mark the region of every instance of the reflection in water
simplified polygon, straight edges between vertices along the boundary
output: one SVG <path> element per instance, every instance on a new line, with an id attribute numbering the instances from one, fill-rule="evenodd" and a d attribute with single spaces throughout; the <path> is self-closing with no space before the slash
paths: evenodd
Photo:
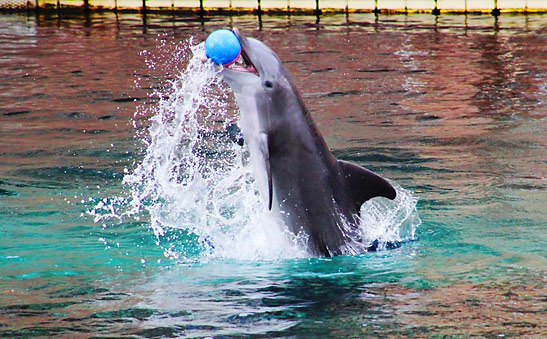
<path id="1" fill-rule="evenodd" d="M 3 233 L 0 242 L 0 337 L 99 335 L 172 336 L 238 335 L 324 337 L 472 335 L 483 336 L 541 336 L 544 331 L 545 242 L 546 108 L 545 18 L 541 16 L 388 16 L 358 15 L 322 16 L 319 26 L 313 16 L 261 17 L 258 26 L 256 16 L 178 18 L 174 23 L 163 16 L 89 13 L 88 17 L 24 16 L 3 14 L 0 23 L 0 167 L 0 217 Z M 164 257 L 164 248 L 183 248 L 187 242 L 184 233 L 174 231 L 159 241 L 149 228 L 148 217 L 116 224 L 97 224 L 81 215 L 105 198 L 120 195 L 125 168 L 131 168 L 143 158 L 141 143 L 148 117 L 133 117 L 137 104 L 156 104 L 147 94 L 182 71 L 185 61 L 147 73 L 140 52 L 156 50 L 158 33 L 167 41 L 178 42 L 193 34 L 199 42 L 216 28 L 235 26 L 270 44 L 286 64 L 327 141 L 338 157 L 356 161 L 392 179 L 420 196 L 419 211 L 423 223 L 417 231 L 418 240 L 397 250 L 328 259 L 297 259 L 259 262 L 240 260 L 178 261 Z M 136 136 L 132 125 L 142 126 Z"/>
<path id="2" fill-rule="evenodd" d="M 189 267 L 180 266 L 151 275 L 136 275 L 122 286 L 106 281 L 99 288 L 89 281 L 78 279 L 65 279 L 66 285 L 51 285 L 56 279 L 49 279 L 33 286 L 22 283 L 28 289 L 27 296 L 35 296 L 31 303 L 16 301 L 13 295 L 6 295 L 9 306 L 0 307 L 0 314 L 10 314 L 20 320 L 18 324 L 11 325 L 12 331 L 2 331 L 3 335 L 60 335 L 73 332 L 111 335 L 115 334 L 149 336 L 189 336 L 196 337 L 241 334 L 267 336 L 329 337 L 374 335 L 429 335 L 433 333 L 463 333 L 479 335 L 532 335 L 541 330 L 543 310 L 541 278 L 531 275 L 529 284 L 463 284 L 431 289 L 411 289 L 391 282 L 378 282 L 378 278 L 367 277 L 369 267 L 363 268 L 362 262 L 354 258 L 337 258 L 329 260 L 312 260 L 308 262 L 266 263 L 254 264 L 238 263 L 236 268 L 228 263 L 215 262 Z M 41 327 L 30 327 L 39 322 Z"/>

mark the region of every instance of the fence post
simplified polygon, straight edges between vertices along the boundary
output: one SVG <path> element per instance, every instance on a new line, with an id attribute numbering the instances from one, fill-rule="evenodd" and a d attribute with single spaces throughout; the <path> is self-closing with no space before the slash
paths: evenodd
<path id="1" fill-rule="evenodd" d="M 380 12 L 378 8 L 378 0 L 375 0 L 375 7 L 373 12 L 377 14 Z"/>
<path id="2" fill-rule="evenodd" d="M 437 0 L 434 0 L 434 9 L 432 10 L 432 14 L 438 16 L 436 15 L 440 15 L 440 10 L 438 8 L 437 4 Z"/>
<path id="3" fill-rule="evenodd" d="M 146 4 L 146 0 L 142 0 L 142 13 L 146 13 L 147 9 Z"/>
<path id="4" fill-rule="evenodd" d="M 494 8 L 491 12 L 492 15 L 497 17 L 498 16 L 501 14 L 499 8 L 498 10 L 497 0 L 494 0 Z"/>
<path id="5" fill-rule="evenodd" d="M 316 0 L 316 6 L 315 13 L 318 17 L 321 13 L 320 7 L 319 3 L 319 0 Z"/>

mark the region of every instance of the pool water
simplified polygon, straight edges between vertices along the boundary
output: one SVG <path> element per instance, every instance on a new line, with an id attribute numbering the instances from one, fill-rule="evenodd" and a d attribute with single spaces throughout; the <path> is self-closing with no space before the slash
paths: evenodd
<path id="1" fill-rule="evenodd" d="M 545 324 L 547 165 L 547 16 L 411 16 L 337 15 L 321 17 L 293 16 L 248 16 L 195 18 L 148 15 L 145 23 L 139 15 L 110 13 L 58 18 L 47 13 L 35 16 L 0 14 L 0 294 L 0 337 L 60 336 L 71 337 L 107 336 L 156 337 L 260 337 L 469 336 L 546 336 Z M 214 29 L 235 27 L 273 47 L 288 69 L 335 156 L 368 167 L 396 183 L 409 208 L 397 230 L 406 241 L 398 249 L 331 258 L 310 258 L 300 249 L 285 245 L 263 219 L 244 166 L 245 150 L 227 140 L 225 123 L 237 121 L 237 109 L 229 91 L 212 79 L 210 101 L 197 103 L 195 115 L 182 126 L 199 135 L 201 153 L 191 161 L 207 161 L 192 177 L 188 160 L 177 166 L 190 139 L 181 132 L 182 143 L 169 146 L 181 157 L 164 161 L 178 171 L 172 187 L 158 189 L 162 178 L 141 179 L 152 150 L 166 150 L 150 141 L 153 126 L 166 127 L 180 111 L 192 111 L 169 98 L 187 98 L 190 94 L 174 87 L 202 79 L 186 68 L 192 56 L 189 46 L 204 40 Z M 380 217 L 401 216 L 397 206 L 380 204 Z M 206 185 L 188 188 L 186 179 L 204 176 Z M 215 210 L 219 201 L 228 209 Z M 231 177 L 227 190 L 219 189 Z"/>

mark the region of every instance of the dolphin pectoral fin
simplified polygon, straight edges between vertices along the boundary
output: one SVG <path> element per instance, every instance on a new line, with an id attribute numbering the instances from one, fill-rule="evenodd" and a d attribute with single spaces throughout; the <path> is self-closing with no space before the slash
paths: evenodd
<path id="1" fill-rule="evenodd" d="M 273 187 L 271 169 L 270 159 L 269 154 L 268 139 L 268 135 L 265 133 L 260 133 L 259 141 L 260 145 L 260 149 L 262 154 L 267 177 L 268 193 L 268 209 L 271 210 L 273 201 Z"/>
<path id="2" fill-rule="evenodd" d="M 336 161 L 347 183 L 347 188 L 354 200 L 358 211 L 363 203 L 374 197 L 381 196 L 393 200 L 396 196 L 396 191 L 390 183 L 379 175 L 369 170 L 349 162 L 341 160 Z"/>

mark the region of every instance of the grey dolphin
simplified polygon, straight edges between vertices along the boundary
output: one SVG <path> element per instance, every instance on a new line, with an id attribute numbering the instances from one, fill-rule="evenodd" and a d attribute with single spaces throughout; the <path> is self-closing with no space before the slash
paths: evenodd
<path id="1" fill-rule="evenodd" d="M 281 219 L 293 233 L 307 238 L 308 251 L 313 255 L 332 256 L 366 251 L 366 246 L 361 244 L 357 230 L 360 207 L 365 201 L 378 196 L 394 199 L 397 193 L 390 183 L 377 174 L 349 162 L 335 159 L 319 131 L 288 73 L 275 53 L 263 43 L 253 38 L 247 38 L 236 29 L 233 30 L 242 45 L 242 55 L 238 63 L 223 69 L 220 74 L 232 89 L 241 112 L 240 125 L 245 141 L 249 147 L 253 172 L 267 207 Z"/>

